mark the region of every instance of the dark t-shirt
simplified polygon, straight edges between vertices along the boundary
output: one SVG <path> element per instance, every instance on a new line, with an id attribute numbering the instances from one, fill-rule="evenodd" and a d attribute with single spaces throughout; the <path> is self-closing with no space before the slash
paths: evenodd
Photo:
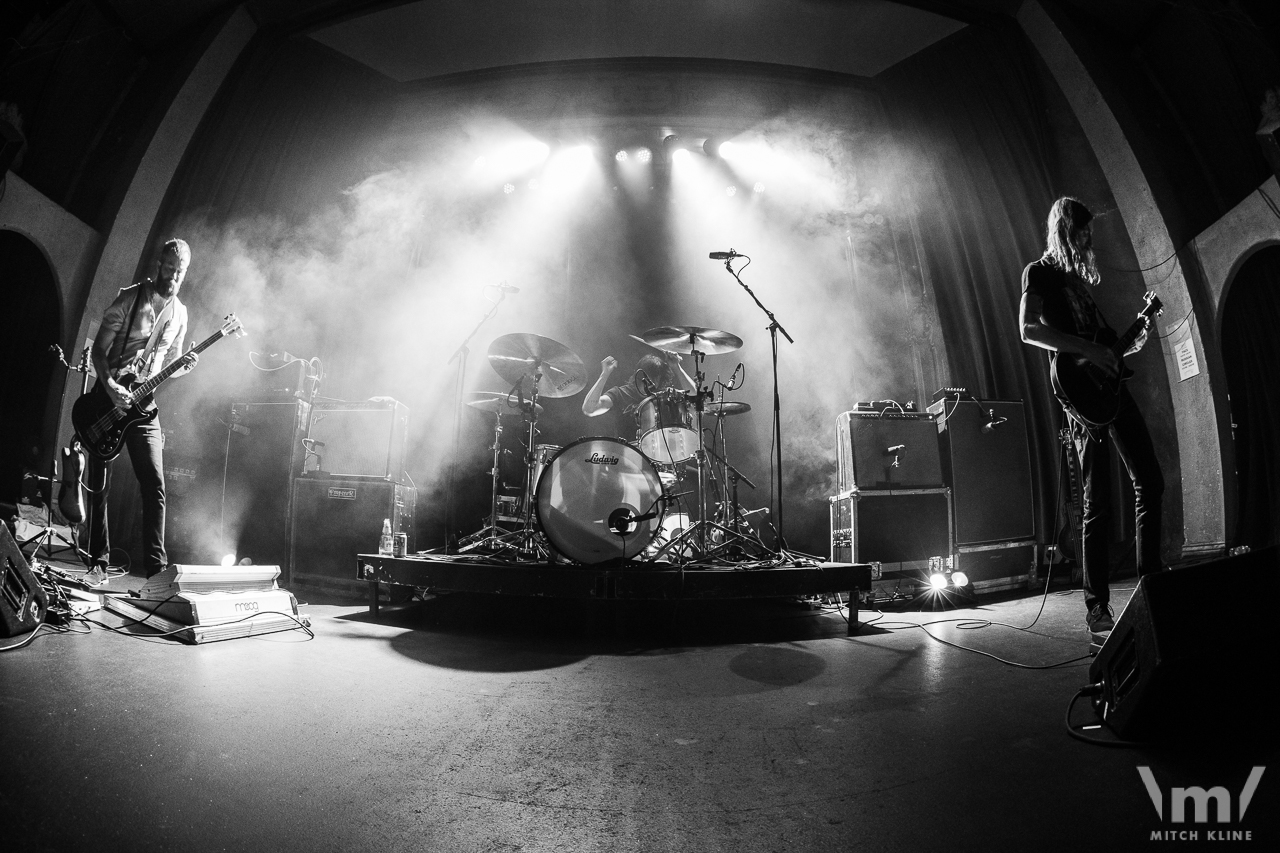
<path id="1" fill-rule="evenodd" d="M 1065 273 L 1052 264 L 1048 257 L 1043 257 L 1024 268 L 1022 279 L 1022 292 L 1039 297 L 1043 303 L 1042 318 L 1045 324 L 1059 331 L 1084 337 L 1090 337 L 1107 325 L 1086 286 L 1077 275 Z"/>
<path id="2" fill-rule="evenodd" d="M 635 441 L 637 436 L 636 409 L 644 397 L 632 382 L 612 386 L 603 393 L 610 398 L 612 404 L 609 414 L 614 420 L 614 431 L 610 434 L 627 441 Z"/>

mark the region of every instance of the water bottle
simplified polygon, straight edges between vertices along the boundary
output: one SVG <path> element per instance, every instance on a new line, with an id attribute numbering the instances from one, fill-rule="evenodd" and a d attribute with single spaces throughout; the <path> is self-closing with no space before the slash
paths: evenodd
<path id="1" fill-rule="evenodd" d="M 389 518 L 384 519 L 378 548 L 379 555 L 391 555 L 393 547 L 393 537 Z"/>

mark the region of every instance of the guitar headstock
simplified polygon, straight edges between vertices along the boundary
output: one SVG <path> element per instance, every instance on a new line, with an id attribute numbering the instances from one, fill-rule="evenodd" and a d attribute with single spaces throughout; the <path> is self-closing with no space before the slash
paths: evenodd
<path id="1" fill-rule="evenodd" d="M 1161 315 L 1164 309 L 1163 304 L 1157 294 L 1153 291 L 1147 291 L 1144 296 L 1144 307 L 1140 313 L 1148 318 Z"/>
<path id="2" fill-rule="evenodd" d="M 243 337 L 246 332 L 241 322 L 233 313 L 227 315 L 219 332 L 224 336 L 228 336 Z"/>

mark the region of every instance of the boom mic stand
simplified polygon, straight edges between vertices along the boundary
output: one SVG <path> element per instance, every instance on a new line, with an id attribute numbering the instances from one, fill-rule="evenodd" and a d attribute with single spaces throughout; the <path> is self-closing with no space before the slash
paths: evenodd
<path id="1" fill-rule="evenodd" d="M 466 365 L 469 353 L 468 344 L 482 326 L 496 314 L 508 291 L 504 287 L 498 286 L 499 295 L 490 308 L 450 357 L 449 363 L 458 362 L 454 395 L 454 419 L 451 454 L 447 479 L 445 516 L 446 529 L 445 533 L 444 554 L 450 554 L 455 542 L 454 496 L 456 485 L 457 464 L 462 418 L 462 412 Z"/>
<path id="2" fill-rule="evenodd" d="M 778 387 L 778 332 L 794 345 L 794 340 L 777 320 L 774 314 L 766 307 L 732 267 L 732 261 L 737 257 L 746 257 L 749 265 L 751 261 L 750 256 L 740 255 L 731 248 L 723 262 L 726 269 L 771 321 L 768 327 L 771 338 L 771 353 L 773 388 L 773 416 L 772 437 L 775 448 L 775 462 L 777 474 L 776 487 L 776 523 L 777 545 L 780 552 L 786 550 L 783 520 L 783 469 L 782 438 L 780 412 L 780 399 Z"/>

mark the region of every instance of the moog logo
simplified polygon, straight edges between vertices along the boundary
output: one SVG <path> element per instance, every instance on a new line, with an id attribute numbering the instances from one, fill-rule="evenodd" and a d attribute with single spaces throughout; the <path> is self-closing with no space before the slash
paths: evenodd
<path id="1" fill-rule="evenodd" d="M 589 464 L 606 465 L 615 465 L 619 464 L 619 457 L 605 455 L 595 452 L 586 460 Z"/>
<path id="2" fill-rule="evenodd" d="M 331 487 L 328 488 L 327 494 L 330 499 L 349 500 L 356 500 L 356 489 L 352 487 Z"/>

